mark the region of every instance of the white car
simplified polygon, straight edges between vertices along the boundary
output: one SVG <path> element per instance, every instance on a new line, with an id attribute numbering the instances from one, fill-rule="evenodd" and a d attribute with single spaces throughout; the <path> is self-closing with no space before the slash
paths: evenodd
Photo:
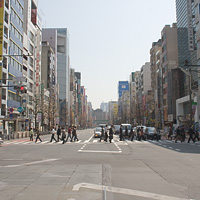
<path id="1" fill-rule="evenodd" d="M 0 136 L 0 145 L 4 142 L 2 138 Z"/>

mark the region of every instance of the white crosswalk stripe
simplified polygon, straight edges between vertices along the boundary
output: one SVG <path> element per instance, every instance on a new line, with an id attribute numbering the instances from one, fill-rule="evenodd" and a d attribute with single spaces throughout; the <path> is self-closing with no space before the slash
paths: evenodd
<path id="1" fill-rule="evenodd" d="M 39 141 L 38 140 L 36 144 L 35 141 L 31 141 L 27 140 L 28 141 L 24 141 L 18 140 L 20 141 L 14 140 L 16 141 L 4 141 L 4 143 L 2 144 L 9 145 L 56 145 L 64 143 L 62 141 L 56 142 L 55 141 L 51 142 L 48 140 L 44 140 L 41 142 Z M 143 141 L 145 140 L 140 141 L 136 140 L 131 141 L 129 140 L 121 141 L 120 142 L 118 138 L 114 138 L 114 142 L 116 142 L 118 146 L 119 145 L 124 145 L 141 144 L 150 144 L 152 143 L 159 144 L 174 143 L 174 141 L 163 140 L 157 141 L 151 140 Z M 90 143 L 88 144 L 96 143 L 94 144 L 101 143 L 105 143 L 106 142 L 102 140 L 101 142 L 100 141 L 99 139 L 94 139 L 89 141 L 87 140 L 83 140 L 85 141 L 79 140 L 80 141 L 71 142 L 69 141 L 64 144 L 83 144 Z"/>

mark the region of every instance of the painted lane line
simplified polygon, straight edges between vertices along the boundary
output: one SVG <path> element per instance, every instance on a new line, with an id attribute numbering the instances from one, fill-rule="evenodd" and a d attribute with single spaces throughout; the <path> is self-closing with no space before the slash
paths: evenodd
<path id="1" fill-rule="evenodd" d="M 176 151 L 180 151 L 180 149 L 175 149 Z"/>
<path id="2" fill-rule="evenodd" d="M 169 147 L 169 149 L 173 149 L 173 147 Z"/>
<path id="3" fill-rule="evenodd" d="M 60 159 L 45 159 L 47 160 L 38 161 L 27 163 L 20 164 L 18 165 L 14 165 L 0 166 L 0 167 L 9 168 L 16 167 L 25 166 L 37 164 L 48 162 L 59 160 Z"/>
<path id="4" fill-rule="evenodd" d="M 122 151 L 105 151 L 91 150 L 80 150 L 82 149 L 78 150 L 78 152 L 92 153 L 114 153 L 115 154 L 122 153 Z"/>
<path id="5" fill-rule="evenodd" d="M 93 184 L 85 183 L 82 183 L 74 185 L 72 191 L 77 191 L 81 188 L 86 188 L 95 190 L 99 190 L 101 191 L 105 189 L 105 187 L 108 192 L 124 194 L 124 195 L 128 195 L 142 197 L 149 198 L 157 200 L 190 200 L 184 198 L 174 197 L 163 195 L 158 194 L 154 193 L 146 192 L 137 190 L 125 189 L 126 188 L 109 187 L 106 186 Z"/>
<path id="6" fill-rule="evenodd" d="M 115 146 L 116 146 L 120 153 L 121 152 L 123 151 L 121 149 L 116 142 L 114 141 Z"/>

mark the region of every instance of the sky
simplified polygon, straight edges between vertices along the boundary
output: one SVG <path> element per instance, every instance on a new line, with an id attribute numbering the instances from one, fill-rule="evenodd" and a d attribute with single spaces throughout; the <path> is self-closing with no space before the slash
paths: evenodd
<path id="1" fill-rule="evenodd" d="M 43 22 L 43 28 L 67 28 L 69 33 L 70 53 L 70 67 L 81 73 L 81 85 L 85 87 L 88 100 L 92 103 L 93 109 L 100 108 L 101 102 L 118 101 L 118 81 L 128 81 L 131 72 L 138 71 L 145 63 L 150 61 L 150 51 L 153 42 L 158 41 L 161 37 L 161 32 L 165 25 L 171 25 L 176 21 L 175 0 L 143 0 L 141 1 L 135 0 L 51 0 L 38 0 L 38 6 Z"/>

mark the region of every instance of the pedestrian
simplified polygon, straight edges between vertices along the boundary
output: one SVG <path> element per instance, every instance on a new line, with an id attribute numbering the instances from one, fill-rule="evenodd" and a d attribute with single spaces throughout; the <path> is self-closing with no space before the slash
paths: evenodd
<path id="1" fill-rule="evenodd" d="M 199 134 L 198 130 L 194 132 L 196 133 L 195 134 L 194 140 L 195 142 L 197 138 L 198 141 L 200 141 Z"/>
<path id="2" fill-rule="evenodd" d="M 68 130 L 68 134 L 66 140 L 67 143 L 68 139 L 69 137 L 71 142 L 72 142 L 71 131 L 71 127 L 69 125 Z"/>
<path id="3" fill-rule="evenodd" d="M 120 135 L 120 141 L 124 140 L 123 139 L 123 135 L 122 124 L 120 127 L 120 132 L 119 137 Z"/>
<path id="4" fill-rule="evenodd" d="M 141 127 L 139 134 L 139 141 L 144 140 L 146 140 L 144 134 L 143 127 Z"/>
<path id="5" fill-rule="evenodd" d="M 131 125 L 130 136 L 130 140 L 133 141 L 134 137 L 133 127 Z"/>
<path id="6" fill-rule="evenodd" d="M 62 127 L 58 126 L 57 133 L 57 141 L 58 143 L 60 138 L 61 132 L 61 128 Z"/>
<path id="7" fill-rule="evenodd" d="M 113 126 L 112 124 L 109 130 L 109 140 L 111 144 L 113 137 Z"/>
<path id="8" fill-rule="evenodd" d="M 104 129 L 102 125 L 101 129 L 101 134 L 100 139 L 100 143 L 102 139 L 104 139 L 105 134 L 104 136 Z"/>
<path id="9" fill-rule="evenodd" d="M 194 144 L 195 142 L 195 141 L 193 137 L 195 134 L 194 130 L 193 129 L 191 124 L 190 127 L 188 131 L 189 136 L 188 141 L 189 144 L 191 139 L 192 140 Z"/>
<path id="10" fill-rule="evenodd" d="M 160 128 L 158 126 L 157 129 L 154 130 L 154 132 L 153 141 L 154 139 L 158 141 L 159 141 L 160 132 Z"/>
<path id="11" fill-rule="evenodd" d="M 77 138 L 76 126 L 73 126 L 72 133 L 73 137 L 72 135 L 72 141 L 74 137 L 74 142 L 77 141 L 79 141 L 78 136 Z"/>
<path id="12" fill-rule="evenodd" d="M 62 144 L 66 143 L 65 142 L 66 134 L 65 128 L 62 126 L 61 132 L 62 136 L 61 135 L 62 138 L 60 139 L 64 142 Z"/>
<path id="13" fill-rule="evenodd" d="M 105 137 L 104 141 L 107 142 L 108 137 L 107 128 L 107 124 L 105 127 Z"/>
<path id="14" fill-rule="evenodd" d="M 40 142 L 42 142 L 41 138 L 40 137 L 40 132 L 38 127 L 36 127 L 36 137 L 35 144 L 39 138 Z"/>
<path id="15" fill-rule="evenodd" d="M 170 138 L 172 140 L 173 131 L 171 126 L 169 126 L 168 141 Z"/>
<path id="16" fill-rule="evenodd" d="M 129 139 L 128 138 L 128 128 L 129 127 L 125 126 L 125 138 Z"/>
<path id="17" fill-rule="evenodd" d="M 30 141 L 33 141 L 33 131 L 31 127 L 30 134 Z"/>
<path id="18" fill-rule="evenodd" d="M 180 129 L 180 125 L 176 130 L 176 134 L 175 141 L 176 144 L 178 140 L 180 140 L 182 144 L 182 137 Z"/>
<path id="19" fill-rule="evenodd" d="M 185 126 L 183 125 L 181 129 L 181 132 L 182 142 L 184 142 L 186 137 L 185 132 Z"/>
<path id="20" fill-rule="evenodd" d="M 52 142 L 52 140 L 54 140 L 57 142 L 56 138 L 55 140 L 55 136 L 56 131 L 55 131 L 54 127 L 52 127 L 51 136 L 50 142 Z"/>
<path id="21" fill-rule="evenodd" d="M 136 140 L 138 140 L 139 142 L 140 138 L 140 134 L 141 128 L 139 127 L 137 127 L 136 136 Z"/>

